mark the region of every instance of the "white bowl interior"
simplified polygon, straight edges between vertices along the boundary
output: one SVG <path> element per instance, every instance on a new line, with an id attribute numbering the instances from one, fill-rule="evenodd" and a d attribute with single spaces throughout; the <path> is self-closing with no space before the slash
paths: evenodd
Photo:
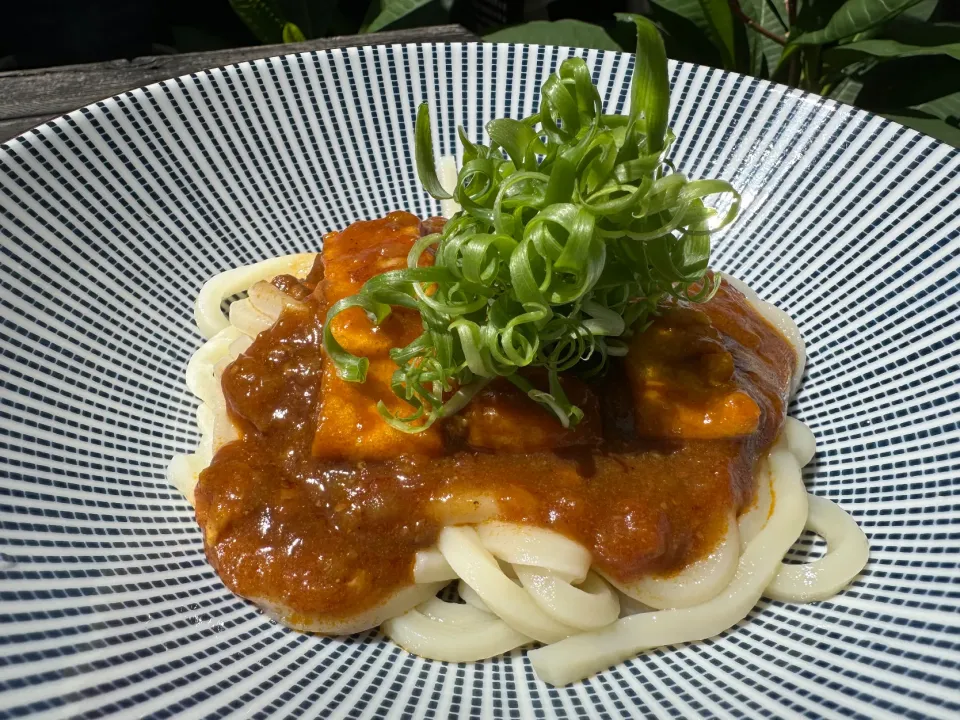
<path id="1" fill-rule="evenodd" d="M 745 280 L 796 318 L 808 344 L 809 370 L 792 412 L 817 432 L 819 453 L 804 475 L 811 492 L 831 497 L 853 514 L 871 539 L 872 561 L 852 588 L 830 601 L 804 606 L 762 601 L 746 621 L 712 641 L 654 651 L 569 688 L 547 688 L 521 653 L 471 665 L 447 665 L 412 657 L 373 632 L 340 640 L 301 635 L 274 624 L 225 589 L 206 562 L 192 510 L 164 480 L 166 462 L 196 444 L 195 400 L 185 389 L 182 370 L 201 340 L 192 323 L 192 302 L 203 280 L 225 269 L 280 254 L 319 249 L 323 232 L 400 207 L 425 216 L 440 208 L 420 190 L 411 156 L 414 113 L 422 98 L 431 102 L 438 155 L 457 151 L 456 124 L 479 140 L 486 119 L 533 113 L 541 82 L 571 50 L 503 45 L 410 45 L 303 54 L 198 73 L 111 98 L 36 129 L 0 148 L 0 233 L 2 237 L 2 426 L 0 430 L 0 621 L 0 706 L 12 714 L 199 714 L 238 712 L 477 717 L 624 716 L 646 712 L 662 717 L 835 715 L 946 717 L 960 710 L 957 694 L 960 435 L 960 152 L 874 116 L 785 88 L 696 66 L 671 63 L 674 162 L 688 176 L 727 178 L 744 192 L 742 217 L 716 244 L 714 265 Z M 628 54 L 578 51 L 592 68 L 608 112 L 624 110 L 633 60 Z M 808 538 L 793 551 L 797 560 L 819 551 Z"/>

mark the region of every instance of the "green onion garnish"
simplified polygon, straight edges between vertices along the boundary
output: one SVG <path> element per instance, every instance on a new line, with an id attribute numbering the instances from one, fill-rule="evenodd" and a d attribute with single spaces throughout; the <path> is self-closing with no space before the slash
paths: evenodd
<path id="1" fill-rule="evenodd" d="M 522 120 L 496 119 L 486 125 L 491 145 L 474 144 L 460 131 L 464 152 L 453 197 L 461 207 L 440 232 L 420 239 L 410 251 L 407 268 L 373 277 L 353 296 L 336 303 L 328 312 L 323 343 L 342 380 L 364 383 L 368 362 L 345 351 L 332 335 L 331 319 L 347 307 L 361 306 L 376 325 L 397 306 L 418 310 L 425 332 L 409 346 L 390 351 L 397 366 L 391 390 L 415 409 L 408 417 L 394 416 L 381 401 L 378 408 L 385 421 L 402 432 L 418 432 L 463 408 L 484 385 L 497 376 L 505 377 L 556 416 L 565 427 L 574 427 L 584 414 L 566 398 L 558 374 L 572 370 L 588 375 L 602 370 L 609 356 L 625 355 L 630 335 L 645 328 L 666 296 L 704 303 L 715 294 L 720 280 L 706 278 L 710 255 L 710 234 L 732 223 L 738 212 L 740 196 L 729 183 L 719 180 L 688 180 L 665 159 L 675 137 L 667 126 L 669 99 L 667 64 L 663 41 L 654 25 L 641 16 L 622 14 L 618 18 L 636 23 L 638 37 L 629 116 L 606 115 L 585 61 L 567 58 L 542 86 L 539 112 Z M 425 103 L 417 110 L 416 157 L 421 184 L 436 199 L 450 198 L 436 176 L 428 108 Z M 550 389 L 537 389 L 517 371 L 527 367 L 545 367 Z M 703 199 L 729 193 L 729 208 L 722 216 Z M 436 258 L 433 267 L 418 267 L 421 256 L 432 246 Z"/>

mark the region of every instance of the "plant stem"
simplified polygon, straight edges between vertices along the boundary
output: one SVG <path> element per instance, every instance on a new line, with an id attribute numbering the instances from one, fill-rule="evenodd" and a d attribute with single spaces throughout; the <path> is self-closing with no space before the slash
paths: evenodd
<path id="1" fill-rule="evenodd" d="M 797 87 L 799 84 L 801 73 L 801 58 L 804 52 L 802 48 L 791 56 L 788 68 L 787 83 L 792 86 Z M 797 16 L 797 0 L 784 0 L 788 19 L 788 37 L 795 35 L 795 27 Z"/>
<path id="2" fill-rule="evenodd" d="M 742 22 L 755 31 L 782 46 L 787 44 L 786 38 L 776 34 L 769 30 L 753 19 L 746 15 L 741 6 L 739 0 L 728 0 L 729 7 L 734 15 L 739 18 Z"/>
<path id="3" fill-rule="evenodd" d="M 820 46 L 812 46 L 808 48 L 804 48 L 803 59 L 803 67 L 804 71 L 805 87 L 808 91 L 820 93 L 821 89 L 820 85 L 822 69 L 820 58 Z"/>
<path id="4" fill-rule="evenodd" d="M 802 49 L 792 55 L 789 61 L 787 82 L 790 86 L 799 87 L 799 83 L 801 74 L 801 57 L 806 50 Z"/>

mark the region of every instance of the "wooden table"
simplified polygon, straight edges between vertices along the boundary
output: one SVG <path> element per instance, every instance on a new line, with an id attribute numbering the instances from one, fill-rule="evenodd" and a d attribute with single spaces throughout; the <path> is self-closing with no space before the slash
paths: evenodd
<path id="1" fill-rule="evenodd" d="M 31 70 L 0 72 L 0 143 L 48 120 L 89 104 L 128 90 L 193 72 L 234 63 L 299 52 L 379 44 L 434 42 L 472 42 L 480 39 L 458 24 L 438 26 L 363 35 L 333 37 L 292 44 L 257 46 L 207 52 L 142 57 L 133 59 Z"/>

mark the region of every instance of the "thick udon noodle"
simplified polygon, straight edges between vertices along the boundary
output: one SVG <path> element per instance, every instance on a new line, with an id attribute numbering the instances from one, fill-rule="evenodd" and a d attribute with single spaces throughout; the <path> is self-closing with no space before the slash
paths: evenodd
<path id="1" fill-rule="evenodd" d="M 814 436 L 802 422 L 788 417 L 776 443 L 757 465 L 757 500 L 740 518 L 730 517 L 725 537 L 710 554 L 670 577 L 649 576 L 628 584 L 619 583 L 591 567 L 591 554 L 579 544 L 549 529 L 498 522 L 445 527 L 435 548 L 417 554 L 414 571 L 415 583 L 355 617 L 297 625 L 297 629 L 334 634 L 357 632 L 380 624 L 383 632 L 406 650 L 424 657 L 456 663 L 488 658 L 536 641 L 545 645 L 528 653 L 535 670 L 548 684 L 563 685 L 591 675 L 647 649 L 698 640 L 717 635 L 742 620 L 762 596 L 795 603 L 821 600 L 836 594 L 858 574 L 867 561 L 868 543 L 855 521 L 832 501 L 806 493 L 800 471 L 814 455 Z M 282 257 L 225 272 L 206 283 L 196 301 L 196 324 L 208 339 L 188 363 L 187 386 L 201 401 L 196 417 L 202 438 L 194 454 L 175 456 L 169 467 L 169 478 L 192 504 L 197 479 L 218 449 L 239 436 L 227 414 L 220 381 L 224 369 L 253 342 L 258 333 L 276 323 L 287 296 L 268 282 L 280 273 L 304 277 L 314 261 L 313 253 Z M 726 277 L 793 344 L 799 357 L 792 388 L 794 392 L 802 375 L 805 353 L 796 325 L 784 312 L 762 300 L 742 282 Z M 805 529 L 825 538 L 827 550 L 821 558 L 806 564 L 785 564 L 783 557 Z M 441 601 L 436 592 L 455 580 L 462 603 Z M 231 304 L 228 318 L 221 310 L 222 300 L 245 290 L 248 296 Z M 252 598 L 275 618 L 283 615 L 268 602 Z"/>

